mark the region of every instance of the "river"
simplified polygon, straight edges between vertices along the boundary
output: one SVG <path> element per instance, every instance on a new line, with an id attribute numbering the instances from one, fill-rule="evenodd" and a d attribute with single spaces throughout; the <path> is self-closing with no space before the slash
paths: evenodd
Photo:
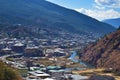
<path id="1" fill-rule="evenodd" d="M 75 58 L 77 56 L 77 52 L 76 51 L 72 51 L 72 53 L 70 57 L 68 59 L 72 60 L 73 62 L 77 62 L 86 67 L 89 67 L 88 64 L 87 64 L 84 62 L 80 60 Z"/>

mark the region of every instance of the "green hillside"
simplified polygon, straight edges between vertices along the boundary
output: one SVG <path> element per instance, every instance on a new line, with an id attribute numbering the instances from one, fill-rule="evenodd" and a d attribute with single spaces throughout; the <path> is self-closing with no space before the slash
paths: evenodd
<path id="1" fill-rule="evenodd" d="M 43 27 L 58 28 L 67 30 L 71 32 L 91 32 L 106 33 L 110 32 L 114 30 L 115 30 L 115 28 L 109 25 L 98 21 L 92 18 L 77 12 L 73 10 L 67 9 L 63 7 L 57 5 L 46 1 L 44 0 L 0 0 L 0 22 L 3 23 L 17 24 L 30 25 L 34 26 Z"/>

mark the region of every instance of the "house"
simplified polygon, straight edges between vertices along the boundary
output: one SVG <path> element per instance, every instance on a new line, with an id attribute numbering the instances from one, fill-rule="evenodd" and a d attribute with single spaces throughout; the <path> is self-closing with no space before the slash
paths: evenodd
<path id="1" fill-rule="evenodd" d="M 42 79 L 49 78 L 50 76 L 50 75 L 46 73 L 39 70 L 35 71 L 28 72 L 29 77 L 30 76 L 32 76 Z"/>
<path id="2" fill-rule="evenodd" d="M 24 54 L 22 54 L 26 57 L 43 57 L 44 55 L 41 49 L 40 50 L 38 46 L 27 46 L 24 51 Z"/>
<path id="3" fill-rule="evenodd" d="M 3 48 L 1 51 L 1 53 L 8 54 L 10 54 L 12 50 L 10 48 L 6 47 L 7 48 Z"/>
<path id="4" fill-rule="evenodd" d="M 49 74 L 52 75 L 50 76 L 56 80 L 61 80 L 61 77 L 64 76 L 64 70 L 49 70 Z"/>
<path id="5" fill-rule="evenodd" d="M 15 52 L 19 53 L 23 53 L 24 51 L 25 45 L 19 42 L 20 43 L 17 43 L 12 46 L 12 50 Z"/>

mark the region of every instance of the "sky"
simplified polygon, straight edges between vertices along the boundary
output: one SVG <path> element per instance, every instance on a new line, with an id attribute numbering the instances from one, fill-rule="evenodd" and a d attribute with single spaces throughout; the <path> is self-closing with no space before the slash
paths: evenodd
<path id="1" fill-rule="evenodd" d="M 67 8 L 73 9 L 79 12 L 94 18 L 101 21 L 102 20 L 114 18 L 120 18 L 120 0 L 46 0 L 51 2 Z"/>

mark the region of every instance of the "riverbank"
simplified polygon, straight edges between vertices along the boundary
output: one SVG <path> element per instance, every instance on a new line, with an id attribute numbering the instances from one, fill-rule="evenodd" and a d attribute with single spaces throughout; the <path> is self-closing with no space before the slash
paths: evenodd
<path id="1" fill-rule="evenodd" d="M 89 68 L 93 68 L 95 67 L 87 63 L 80 60 L 78 55 L 76 51 L 72 51 L 71 53 L 72 53 L 70 57 L 68 59 L 72 61 L 73 62 L 78 63 L 83 66 Z"/>
<path id="2" fill-rule="evenodd" d="M 38 60 L 34 60 L 35 63 L 37 63 L 45 65 L 45 66 L 54 65 L 62 66 L 68 68 L 86 68 L 86 67 L 76 62 L 70 61 L 72 60 L 65 58 L 67 57 L 60 57 L 56 58 L 42 58 Z"/>

